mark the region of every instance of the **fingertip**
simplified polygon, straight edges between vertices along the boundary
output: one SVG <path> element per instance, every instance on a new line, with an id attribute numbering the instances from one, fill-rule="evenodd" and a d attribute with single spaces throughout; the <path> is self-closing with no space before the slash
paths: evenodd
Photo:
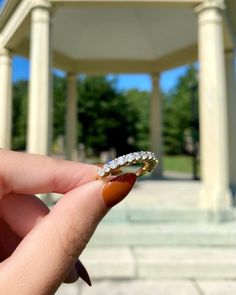
<path id="1" fill-rule="evenodd" d="M 127 196 L 134 186 L 137 180 L 137 175 L 133 173 L 126 173 L 115 177 L 105 184 L 102 190 L 102 197 L 104 201 L 108 208 L 110 208 L 114 206 L 120 202 Z"/>
<path id="2" fill-rule="evenodd" d="M 76 282 L 79 278 L 78 272 L 77 271 L 74 265 L 73 267 L 68 274 L 63 282 L 67 284 L 70 284 Z"/>
<path id="3" fill-rule="evenodd" d="M 80 277 L 88 286 L 92 286 L 91 280 L 89 275 L 88 272 L 83 264 L 80 260 L 77 260 L 75 264 L 68 274 L 63 282 L 67 284 L 69 284 L 73 283 L 79 279 Z"/>

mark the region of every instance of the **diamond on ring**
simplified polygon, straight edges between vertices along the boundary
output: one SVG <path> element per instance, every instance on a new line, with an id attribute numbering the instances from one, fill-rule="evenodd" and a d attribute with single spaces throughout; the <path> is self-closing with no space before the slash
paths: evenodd
<path id="1" fill-rule="evenodd" d="M 157 158 L 156 158 L 155 154 L 149 151 L 139 151 L 141 152 L 136 152 L 121 156 L 104 164 L 102 168 L 99 168 L 97 172 L 100 179 L 101 178 L 105 177 L 112 173 L 112 171 L 122 167 L 125 166 L 134 164 L 138 163 L 142 163 L 144 165 L 134 173 L 138 176 L 140 176 L 147 172 L 151 172 L 156 166 L 158 162 Z"/>

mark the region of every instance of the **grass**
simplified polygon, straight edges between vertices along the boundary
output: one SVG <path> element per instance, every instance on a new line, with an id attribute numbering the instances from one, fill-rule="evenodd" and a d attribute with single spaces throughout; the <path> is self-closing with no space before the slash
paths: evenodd
<path id="1" fill-rule="evenodd" d="M 192 173 L 192 157 L 184 155 L 170 156 L 165 155 L 163 159 L 163 166 L 164 170 L 170 171 L 174 171 L 188 173 Z"/>

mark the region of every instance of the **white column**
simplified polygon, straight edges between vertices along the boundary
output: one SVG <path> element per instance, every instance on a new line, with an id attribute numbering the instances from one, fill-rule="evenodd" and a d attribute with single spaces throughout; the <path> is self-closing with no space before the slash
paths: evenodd
<path id="1" fill-rule="evenodd" d="M 29 97 L 28 131 L 27 146 L 27 150 L 32 153 L 47 154 L 49 153 L 51 145 L 51 121 L 52 117 L 51 110 L 51 91 L 50 54 L 50 14 L 49 7 L 38 6 L 32 10 L 31 21 L 31 32 L 30 55 L 31 63 L 30 74 Z"/>
<path id="2" fill-rule="evenodd" d="M 200 68 L 199 72 L 200 100 L 200 121 L 201 167 L 202 187 L 200 201 L 201 208 L 206 209 L 216 214 L 215 217 L 220 216 L 219 213 L 231 207 L 231 196 L 229 188 L 228 157 L 228 140 L 227 117 L 226 91 L 225 72 L 224 53 L 222 27 L 222 9 L 224 8 L 219 5 L 219 1 L 214 1 L 206 1 L 196 8 L 198 15 L 199 43 L 199 56 Z"/>
<path id="3" fill-rule="evenodd" d="M 160 89 L 159 84 L 159 74 L 156 73 L 151 75 L 152 81 L 152 89 L 150 105 L 150 150 L 156 154 L 158 158 L 159 161 L 157 169 L 155 169 L 152 175 L 156 178 L 158 178 L 162 176 L 162 105 Z"/>
<path id="4" fill-rule="evenodd" d="M 65 142 L 66 154 L 66 158 L 69 160 L 77 160 L 77 83 L 76 74 L 69 73 L 67 76 L 67 99 L 66 120 L 66 138 Z"/>
<path id="5" fill-rule="evenodd" d="M 229 137 L 229 173 L 230 183 L 231 189 L 235 196 L 236 192 L 236 128 L 236 78 L 235 59 L 235 55 L 233 50 L 232 50 L 230 51 L 225 52 L 226 74 L 227 81 L 226 85 L 227 85 L 228 108 L 228 115 L 229 133 L 228 131 Z"/>
<path id="6" fill-rule="evenodd" d="M 11 145 L 11 139 L 12 117 L 12 62 L 10 52 L 6 49 L 1 49 L 0 52 L 0 127 L 0 148 L 5 148 L 10 149 Z"/>

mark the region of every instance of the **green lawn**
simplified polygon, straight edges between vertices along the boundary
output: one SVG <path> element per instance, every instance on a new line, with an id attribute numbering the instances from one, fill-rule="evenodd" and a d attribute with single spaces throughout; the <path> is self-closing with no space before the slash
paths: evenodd
<path id="1" fill-rule="evenodd" d="M 163 161 L 163 166 L 164 170 L 171 171 L 175 171 L 188 173 L 192 173 L 192 158 L 189 156 L 181 155 L 177 155 L 179 156 L 164 156 Z"/>

